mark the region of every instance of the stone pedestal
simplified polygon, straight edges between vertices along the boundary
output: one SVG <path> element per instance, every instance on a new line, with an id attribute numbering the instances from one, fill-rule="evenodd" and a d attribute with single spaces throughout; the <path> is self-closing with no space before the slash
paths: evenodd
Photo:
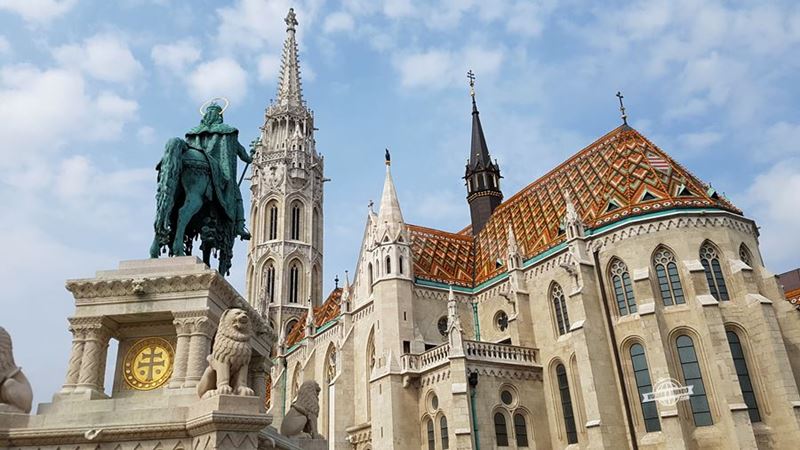
<path id="1" fill-rule="evenodd" d="M 264 387 L 259 385 L 270 368 L 269 351 L 276 338 L 264 321 L 224 278 L 194 257 L 123 261 L 116 270 L 98 272 L 94 278 L 67 281 L 66 287 L 75 297 L 75 314 L 69 319 L 73 340 L 64 384 L 51 403 L 40 404 L 36 416 L 0 414 L 0 446 L 24 449 L 46 446 L 68 446 L 73 449 L 122 448 L 219 449 L 300 448 L 289 442 L 277 445 L 265 430 L 271 422 L 271 416 L 264 413 Z M 252 354 L 249 382 L 259 396 L 221 396 L 200 400 L 194 390 L 207 364 L 213 337 L 223 311 L 234 307 L 247 311 L 256 332 L 250 343 Z M 119 340 L 118 358 L 112 362 L 115 371 L 113 387 L 103 387 L 109 339 Z"/>

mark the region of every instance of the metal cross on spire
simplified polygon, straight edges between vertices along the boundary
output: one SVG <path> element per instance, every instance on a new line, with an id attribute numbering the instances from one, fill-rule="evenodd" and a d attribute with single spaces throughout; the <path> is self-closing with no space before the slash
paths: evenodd
<path id="1" fill-rule="evenodd" d="M 627 116 L 625 112 L 625 108 L 623 102 L 623 100 L 624 96 L 622 95 L 620 91 L 618 91 L 616 95 L 618 97 L 620 105 L 621 116 L 624 125 L 627 125 Z"/>
<path id="2" fill-rule="evenodd" d="M 474 72 L 470 69 L 467 73 L 467 77 L 469 81 L 470 90 L 470 94 L 472 98 L 473 104 L 475 103 L 475 92 L 474 88 L 475 82 L 475 76 Z"/>

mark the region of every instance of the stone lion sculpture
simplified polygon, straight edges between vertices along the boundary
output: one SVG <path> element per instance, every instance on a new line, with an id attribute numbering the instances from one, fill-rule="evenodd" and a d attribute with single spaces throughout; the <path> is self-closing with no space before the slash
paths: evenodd
<path id="1" fill-rule="evenodd" d="M 30 383 L 22 372 L 20 367 L 16 366 L 13 358 L 12 343 L 10 336 L 4 328 L 0 326 L 0 412 L 16 412 L 29 413 L 31 410 L 33 395 Z"/>
<path id="2" fill-rule="evenodd" d="M 243 396 L 255 396 L 254 390 L 248 386 L 248 371 L 252 350 L 250 346 L 250 340 L 253 335 L 252 323 L 246 311 L 236 308 L 227 310 L 222 314 L 211 354 L 207 359 L 209 364 L 202 376 L 197 388 L 197 394 L 202 398 L 207 398 L 219 395 L 233 394 Z"/>
<path id="3" fill-rule="evenodd" d="M 319 412 L 319 394 L 321 389 L 316 381 L 310 380 L 305 382 L 299 387 L 297 397 L 291 406 L 289 411 L 284 418 L 281 424 L 280 434 L 292 438 L 324 439 L 317 431 L 317 419 Z"/>

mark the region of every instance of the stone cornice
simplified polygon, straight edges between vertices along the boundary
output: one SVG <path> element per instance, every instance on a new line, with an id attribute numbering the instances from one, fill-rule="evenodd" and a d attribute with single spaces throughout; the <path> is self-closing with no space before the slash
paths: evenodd
<path id="1" fill-rule="evenodd" d="M 215 282 L 215 278 L 221 278 L 216 272 L 209 272 L 196 274 L 139 278 L 128 278 L 124 279 L 114 278 L 101 278 L 68 280 L 65 285 L 66 289 L 72 293 L 76 300 L 80 300 L 104 297 L 112 297 L 135 296 L 210 289 Z M 228 285 L 228 289 L 234 289 Z"/>

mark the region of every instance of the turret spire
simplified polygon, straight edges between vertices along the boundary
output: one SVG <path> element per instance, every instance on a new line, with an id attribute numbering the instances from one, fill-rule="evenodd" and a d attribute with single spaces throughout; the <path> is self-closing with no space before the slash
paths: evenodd
<path id="1" fill-rule="evenodd" d="M 296 39 L 296 27 L 298 24 L 293 8 L 290 9 L 285 19 L 287 34 L 283 49 L 281 69 L 276 104 L 283 106 L 298 106 L 302 105 L 302 90 L 298 57 L 298 51 Z"/>
<path id="2" fill-rule="evenodd" d="M 499 186 L 500 174 L 499 165 L 491 159 L 477 108 L 475 97 L 475 74 L 470 70 L 467 74 L 472 102 L 472 130 L 470 156 L 467 164 L 464 178 L 467 183 L 468 194 L 467 199 L 470 205 L 472 224 L 472 233 L 476 234 L 482 229 L 494 210 L 502 201 L 503 196 Z"/>
<path id="3" fill-rule="evenodd" d="M 391 157 L 388 149 L 386 149 L 385 154 L 386 176 L 380 206 L 378 221 L 380 226 L 386 225 L 390 226 L 403 223 L 403 219 L 391 173 Z"/>

